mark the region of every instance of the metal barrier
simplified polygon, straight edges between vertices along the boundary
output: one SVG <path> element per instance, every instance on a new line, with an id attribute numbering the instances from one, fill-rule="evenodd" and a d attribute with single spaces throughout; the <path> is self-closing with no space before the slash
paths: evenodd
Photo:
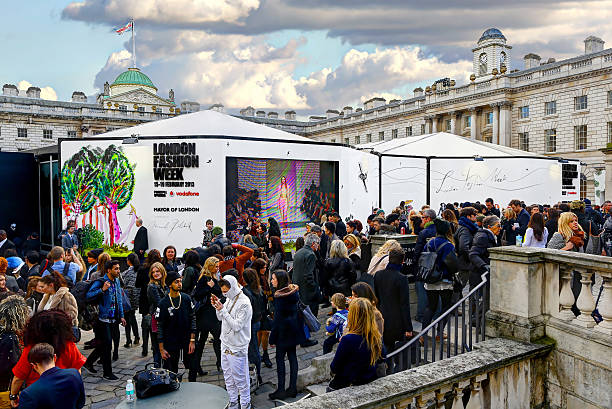
<path id="1" fill-rule="evenodd" d="M 485 314 L 489 308 L 490 274 L 488 271 L 482 275 L 482 281 L 451 307 L 409 341 L 403 345 L 387 355 L 387 362 L 390 366 L 389 370 L 394 373 L 471 351 L 474 344 L 485 340 Z M 443 333 L 446 326 L 446 334 Z"/>

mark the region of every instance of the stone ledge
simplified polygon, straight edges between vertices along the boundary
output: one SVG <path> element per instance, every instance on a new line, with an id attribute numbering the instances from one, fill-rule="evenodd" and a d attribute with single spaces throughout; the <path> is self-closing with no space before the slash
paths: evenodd
<path id="1" fill-rule="evenodd" d="M 527 264 L 542 262 L 555 262 L 561 264 L 569 264 L 578 265 L 584 268 L 600 271 L 612 272 L 612 258 L 604 256 L 595 255 L 551 249 L 527 247 L 506 246 L 502 247 L 489 248 L 490 260 L 512 261 Z"/>
<path id="2" fill-rule="evenodd" d="M 524 360 L 542 357 L 550 352 L 553 346 L 524 343 L 506 339 L 498 338 L 481 342 L 477 350 L 405 371 L 382 378 L 366 385 L 351 387 L 308 399 L 284 407 L 288 409 L 298 408 L 307 409 L 370 408 L 384 405 L 388 407 L 393 404 L 422 393 L 434 390 L 443 385 L 448 385 L 499 369 Z"/>
<path id="3" fill-rule="evenodd" d="M 526 318 L 511 314 L 491 310 L 486 313 L 485 319 L 486 331 L 487 337 L 500 337 L 512 339 L 520 341 L 527 341 L 532 342 L 545 336 L 546 332 L 546 320 L 543 315 L 532 318 Z"/>

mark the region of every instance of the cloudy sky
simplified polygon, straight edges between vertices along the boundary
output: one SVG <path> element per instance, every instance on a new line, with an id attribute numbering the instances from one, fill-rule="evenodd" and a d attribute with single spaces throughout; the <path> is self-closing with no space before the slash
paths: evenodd
<path id="1" fill-rule="evenodd" d="M 4 7 L 0 40 L 3 56 L 0 66 L 0 82 L 18 84 L 22 90 L 33 84 L 42 88 L 44 98 L 68 100 L 75 89 L 92 96 L 131 64 L 130 35 L 118 36 L 112 30 L 123 25 L 132 17 L 136 19 L 136 64 L 154 81 L 163 97 L 173 87 L 178 100 L 196 100 L 204 106 L 220 102 L 232 111 L 251 105 L 260 109 L 281 111 L 291 108 L 304 115 L 360 104 L 370 97 L 407 98 L 417 86 L 425 86 L 442 77 L 455 78 L 460 85 L 472 74 L 471 49 L 483 31 L 490 27 L 500 28 L 512 46 L 512 68 L 522 68 L 522 55 L 533 51 L 545 58 L 563 59 L 583 53 L 585 37 L 595 34 L 612 45 L 612 1 L 564 1 L 518 0 L 502 2 L 487 0 L 435 1 L 387 0 L 165 0 L 29 0 Z"/>

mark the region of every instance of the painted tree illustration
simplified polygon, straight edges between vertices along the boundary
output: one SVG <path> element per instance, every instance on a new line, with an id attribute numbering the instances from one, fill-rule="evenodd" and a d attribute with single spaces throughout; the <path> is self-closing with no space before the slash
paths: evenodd
<path id="1" fill-rule="evenodd" d="M 110 145 L 101 156 L 101 169 L 99 173 L 97 187 L 98 198 L 101 204 L 107 207 L 109 220 L 109 239 L 111 247 L 121 236 L 121 229 L 117 217 L 117 212 L 129 204 L 132 197 L 135 185 L 134 169 L 134 165 L 130 164 L 128 159 L 120 149 L 114 145 Z"/>
<path id="2" fill-rule="evenodd" d="M 98 179 L 101 166 L 99 159 L 99 153 L 84 146 L 68 160 L 64 164 L 61 171 L 61 180 L 62 204 L 67 216 L 87 213 L 96 205 Z"/>

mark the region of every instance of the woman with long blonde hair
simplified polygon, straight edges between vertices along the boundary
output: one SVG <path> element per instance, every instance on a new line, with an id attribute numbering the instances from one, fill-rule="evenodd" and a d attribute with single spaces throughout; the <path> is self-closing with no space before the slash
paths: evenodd
<path id="1" fill-rule="evenodd" d="M 547 248 L 570 251 L 584 252 L 583 248 L 585 240 L 585 234 L 582 228 L 578 222 L 577 216 L 571 212 L 563 212 L 559 218 L 558 223 L 558 231 L 554 233 L 554 234 L 548 243 Z"/>
<path id="2" fill-rule="evenodd" d="M 392 239 L 385 242 L 379 249 L 372 259 L 369 266 L 368 270 L 368 274 L 372 275 L 372 276 L 376 274 L 376 272 L 386 269 L 388 262 L 388 257 L 390 250 L 396 248 L 401 249 L 401 245 L 397 241 Z"/>
<path id="3" fill-rule="evenodd" d="M 161 366 L 161 357 L 157 334 L 157 324 L 155 316 L 160 302 L 166 295 L 166 284 L 165 282 L 167 274 L 165 267 L 161 262 L 156 262 L 151 265 L 149 272 L 149 283 L 147 287 L 147 295 L 149 303 L 149 313 L 151 314 L 152 318 L 151 340 L 153 349 L 153 356 L 155 364 L 159 367 Z"/>
<path id="4" fill-rule="evenodd" d="M 334 376 L 329 385 L 328 390 L 335 390 L 354 385 L 361 385 L 366 384 L 376 379 L 376 366 L 382 355 L 382 338 L 376 323 L 374 307 L 367 298 L 356 298 L 351 301 L 348 314 L 347 324 L 349 328 L 349 332 L 341 338 L 333 360 L 330 367 Z"/>

